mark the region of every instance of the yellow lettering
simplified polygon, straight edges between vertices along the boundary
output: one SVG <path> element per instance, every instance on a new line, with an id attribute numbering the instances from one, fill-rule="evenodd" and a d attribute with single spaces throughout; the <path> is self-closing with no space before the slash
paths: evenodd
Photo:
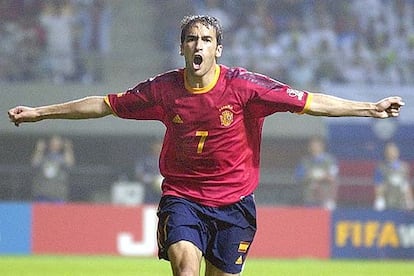
<path id="1" fill-rule="evenodd" d="M 347 240 L 350 234 L 350 222 L 346 221 L 341 221 L 337 223 L 336 228 L 335 242 L 337 247 L 342 247 L 346 246 Z"/>
<path id="2" fill-rule="evenodd" d="M 336 228 L 336 235 L 335 239 L 336 245 L 339 247 L 345 247 L 349 239 L 354 247 L 361 247 L 362 243 L 362 224 L 359 222 L 346 221 L 342 221 L 337 223 Z"/>
<path id="3" fill-rule="evenodd" d="M 362 241 L 362 224 L 358 222 L 354 222 L 352 225 L 352 242 L 353 246 L 357 247 L 361 247 Z"/>
<path id="4" fill-rule="evenodd" d="M 346 247 L 350 242 L 352 246 L 357 248 L 362 247 L 370 248 L 375 246 L 379 248 L 388 247 L 398 248 L 400 245 L 400 239 L 398 230 L 392 221 L 381 222 L 377 221 L 368 221 L 364 223 L 360 221 L 340 221 L 336 223 L 335 234 L 335 243 L 337 247 Z"/>
<path id="5" fill-rule="evenodd" d="M 364 231 L 364 246 L 367 247 L 372 247 L 374 244 L 376 238 L 377 238 L 379 226 L 379 223 L 374 221 L 369 221 L 365 224 Z"/>
<path id="6" fill-rule="evenodd" d="M 380 247 L 390 246 L 396 248 L 399 246 L 399 239 L 396 231 L 395 226 L 392 222 L 385 222 L 383 226 L 381 232 L 380 232 L 377 246 Z"/>

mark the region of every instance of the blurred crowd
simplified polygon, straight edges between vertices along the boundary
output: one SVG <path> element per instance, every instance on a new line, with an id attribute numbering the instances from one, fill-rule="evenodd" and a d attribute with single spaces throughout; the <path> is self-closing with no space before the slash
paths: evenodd
<path id="1" fill-rule="evenodd" d="M 157 24 L 149 27 L 154 32 L 155 44 L 169 55 L 164 62 L 165 70 L 184 65 L 182 58 L 178 55 L 179 35 L 179 20 L 186 14 L 209 14 L 219 17 L 224 27 L 224 54 L 220 63 L 235 66 L 240 66 L 272 76 L 286 83 L 302 87 L 319 86 L 324 83 L 350 83 L 404 85 L 413 83 L 414 67 L 414 0 L 354 0 L 346 1 L 324 0 L 254 0 L 171 0 L 167 1 L 147 1 L 156 8 L 151 10 Z M 105 0 L 0 0 L 0 82 L 26 81 L 36 79 L 49 79 L 55 82 L 78 81 L 88 83 L 104 79 L 104 59 L 110 49 L 111 1 Z"/>
<path id="2" fill-rule="evenodd" d="M 6 82 L 27 81 L 39 79 L 49 79 L 56 83 L 61 83 L 69 81 L 92 82 L 101 81 L 104 76 L 104 69 L 103 60 L 110 47 L 109 30 L 111 18 L 109 1 L 100 0 L 5 0 L 0 2 L 0 82 Z"/>
<path id="3" fill-rule="evenodd" d="M 346 1 L 324 0 L 288 0 L 270 1 L 262 0 L 256 1 L 242 0 L 238 1 L 199 0 L 191 1 L 191 12 L 214 15 L 220 18 L 225 30 L 224 37 L 224 52 L 221 63 L 240 66 L 272 76 L 284 82 L 300 86 L 319 85 L 325 82 L 343 83 L 384 84 L 412 84 L 414 72 L 414 0 L 354 0 Z M 168 40 L 171 30 L 166 26 L 167 36 L 162 39 Z M 178 47 L 174 46 L 171 57 L 176 55 Z M 183 62 L 178 59 L 175 64 Z"/>

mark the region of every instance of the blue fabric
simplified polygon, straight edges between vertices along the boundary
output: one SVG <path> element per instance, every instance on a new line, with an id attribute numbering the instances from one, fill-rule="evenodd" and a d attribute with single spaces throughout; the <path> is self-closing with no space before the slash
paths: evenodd
<path id="1" fill-rule="evenodd" d="M 205 206 L 189 201 L 185 199 L 171 196 L 166 196 L 161 199 L 158 213 L 159 221 L 158 230 L 159 252 L 159 258 L 169 260 L 167 253 L 170 245 L 183 240 L 191 242 L 201 250 L 204 256 L 208 261 L 221 270 L 227 273 L 240 273 L 256 231 L 256 215 L 255 204 L 253 196 L 251 195 L 234 204 L 222 207 L 211 207 Z"/>

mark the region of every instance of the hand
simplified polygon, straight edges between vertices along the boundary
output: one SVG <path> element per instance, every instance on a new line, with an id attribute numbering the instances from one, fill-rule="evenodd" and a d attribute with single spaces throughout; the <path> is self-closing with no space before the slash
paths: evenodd
<path id="1" fill-rule="evenodd" d="M 376 104 L 377 109 L 373 117 L 380 118 L 398 117 L 400 112 L 401 107 L 405 104 L 400 97 L 390 97 L 381 100 L 378 102 Z"/>
<path id="2" fill-rule="evenodd" d="M 24 106 L 19 106 L 14 108 L 13 108 L 8 111 L 8 115 L 10 120 L 10 122 L 14 123 L 17 127 L 23 122 L 35 122 L 41 120 L 39 115 L 35 108 L 28 107 Z"/>

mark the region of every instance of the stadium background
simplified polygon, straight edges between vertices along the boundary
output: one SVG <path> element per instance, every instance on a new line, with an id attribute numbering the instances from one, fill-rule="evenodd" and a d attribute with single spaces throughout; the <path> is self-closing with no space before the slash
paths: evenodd
<path id="1" fill-rule="evenodd" d="M 71 172 L 71 203 L 111 203 L 111 186 L 122 176 L 131 175 L 134 160 L 147 151 L 151 141 L 162 136 L 163 126 L 153 122 L 133 122 L 111 118 L 83 121 L 50 121 L 16 128 L 9 123 L 5 114 L 10 107 L 17 105 L 38 105 L 69 100 L 93 94 L 103 95 L 109 92 L 120 92 L 140 81 L 166 70 L 182 65 L 178 52 L 179 21 L 185 14 L 210 12 L 220 14 L 228 28 L 225 34 L 223 63 L 230 65 L 242 65 L 249 69 L 268 74 L 299 89 L 322 91 L 352 99 L 374 100 L 390 94 L 398 94 L 404 97 L 407 105 L 400 118 L 389 122 L 350 118 L 327 119 L 281 114 L 268 118 L 265 125 L 262 155 L 262 178 L 256 194 L 258 206 L 283 208 L 300 205 L 300 187 L 293 179 L 294 168 L 305 152 L 307 138 L 316 134 L 326 136 L 330 150 L 339 160 L 340 168 L 339 209 L 371 208 L 373 199 L 372 168 L 379 159 L 384 142 L 393 138 L 402 148 L 402 158 L 412 163 L 414 159 L 412 143 L 414 137 L 413 110 L 410 106 L 413 102 L 414 22 L 412 1 L 347 1 L 339 2 L 326 0 L 312 1 L 106 1 L 111 12 L 110 29 L 110 50 L 105 54 L 104 77 L 99 81 L 79 79 L 56 81 L 49 77 L 47 69 L 38 64 L 28 79 L 15 68 L 11 77 L 7 73 L 7 61 L 17 64 L 21 61 L 17 58 L 24 52 L 15 47 L 11 55 L 4 39 L 0 41 L 3 59 L 0 83 L 1 102 L 0 133 L 0 200 L 7 202 L 30 202 L 30 188 L 33 172 L 30 166 L 30 158 L 37 140 L 55 134 L 60 134 L 73 140 L 77 165 Z M 2 36 L 10 23 L 10 11 L 15 10 L 17 18 L 29 14 L 18 9 L 23 1 L 3 1 L 1 8 Z M 304 47 L 293 50 L 279 45 L 288 42 L 300 36 Z M 359 41 L 362 36 L 367 50 L 357 56 L 351 41 Z M 360 22 L 361 18 L 370 18 L 381 27 L 371 31 L 369 23 Z M 207 2 L 217 2 L 220 9 L 208 10 Z M 330 213 L 324 225 L 328 234 L 332 218 Z M 87 1 L 66 1 L 75 7 Z M 396 221 L 395 226 L 412 223 L 412 216 L 410 221 Z M 405 26 L 400 37 L 397 26 Z M 328 246 L 324 257 L 332 255 Z M 32 1 L 33 5 L 49 1 Z M 306 51 L 314 45 L 314 52 Z M 369 38 L 368 33 L 378 34 Z M 407 255 L 412 258 L 412 249 Z M 224 20 L 227 16 L 232 24 Z"/>

